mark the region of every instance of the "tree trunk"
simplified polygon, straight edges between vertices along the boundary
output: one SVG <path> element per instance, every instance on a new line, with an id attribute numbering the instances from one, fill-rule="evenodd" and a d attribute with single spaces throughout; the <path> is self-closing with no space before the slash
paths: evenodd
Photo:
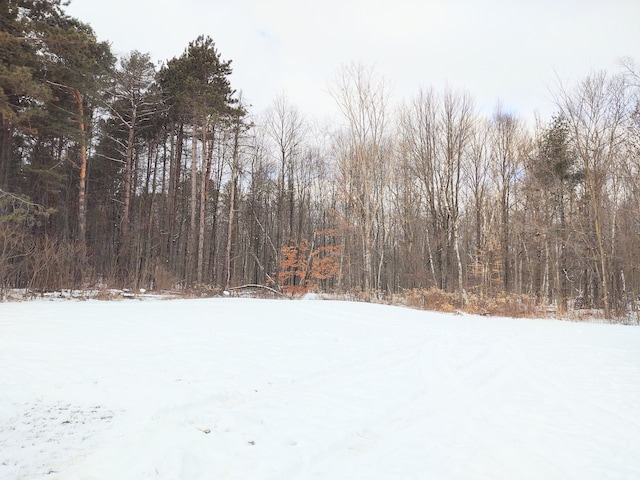
<path id="1" fill-rule="evenodd" d="M 86 177 L 87 163 L 86 138 L 83 101 L 81 93 L 76 88 L 73 91 L 77 104 L 78 114 L 78 125 L 80 133 L 80 163 L 79 186 L 78 209 L 78 241 L 81 247 L 86 247 Z"/>
<path id="2" fill-rule="evenodd" d="M 137 110 L 136 105 L 133 105 L 132 112 L 132 117 L 128 127 L 128 133 L 125 163 L 124 192 L 123 205 L 121 241 L 121 252 L 127 252 L 129 240 L 129 221 L 132 175 L 133 151 Z"/>
<path id="3" fill-rule="evenodd" d="M 192 150 L 191 161 L 191 196 L 189 232 L 187 247 L 187 259 L 185 280 L 187 286 L 191 286 L 193 272 L 195 247 L 196 245 L 196 227 L 197 205 L 197 133 L 197 123 L 194 118 L 193 125 L 193 129 L 191 143 Z"/>
<path id="4" fill-rule="evenodd" d="M 593 207 L 595 216 L 594 221 L 594 225 L 598 246 L 601 274 L 601 284 L 603 291 L 603 298 L 604 314 L 606 319 L 611 319 L 611 310 L 608 284 L 609 272 L 607 258 L 605 250 L 604 241 L 602 234 L 601 227 L 600 217 L 597 211 L 598 207 L 594 202 Z"/>
<path id="5" fill-rule="evenodd" d="M 203 163 L 207 163 L 203 170 L 201 181 L 200 200 L 200 208 L 199 229 L 197 263 L 197 283 L 201 285 L 203 281 L 204 261 L 204 249 L 205 237 L 206 215 L 206 210 L 208 199 L 208 186 L 212 162 L 212 150 L 207 149 L 207 138 L 208 122 L 206 119 L 203 125 L 202 141 Z"/>
<path id="6" fill-rule="evenodd" d="M 233 231 L 235 212 L 235 201 L 239 170 L 238 162 L 239 148 L 239 130 L 234 133 L 234 141 L 232 159 L 231 184 L 230 187 L 229 214 L 228 219 L 225 264 L 225 270 L 226 274 L 225 279 L 225 289 L 230 288 L 231 278 L 231 266 Z"/>

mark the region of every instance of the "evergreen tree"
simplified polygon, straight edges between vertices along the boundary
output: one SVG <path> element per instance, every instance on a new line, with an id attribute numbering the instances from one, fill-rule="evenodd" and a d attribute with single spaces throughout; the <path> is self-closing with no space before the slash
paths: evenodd
<path id="1" fill-rule="evenodd" d="M 184 282 L 188 285 L 193 283 L 196 266 L 196 258 L 200 259 L 203 242 L 197 242 L 203 228 L 197 228 L 198 206 L 198 166 L 202 178 L 200 190 L 200 226 L 204 225 L 203 204 L 206 199 L 207 180 L 212 151 L 208 146 L 213 139 L 209 134 L 216 126 L 232 117 L 238 118 L 244 116 L 244 110 L 238 106 L 228 78 L 232 71 L 230 61 L 223 61 L 211 37 L 199 36 L 195 41 L 191 42 L 182 56 L 169 60 L 159 73 L 160 83 L 171 113 L 179 125 L 179 131 L 183 131 L 185 125 L 191 125 L 190 197 L 189 202 L 190 210 L 188 236 L 186 247 L 186 262 L 184 266 Z M 200 280 L 202 276 L 201 263 L 196 277 Z M 202 147 L 199 162 L 198 141 Z M 182 151 L 182 146 L 180 141 L 177 148 Z M 200 251 L 196 254 L 196 245 Z"/>

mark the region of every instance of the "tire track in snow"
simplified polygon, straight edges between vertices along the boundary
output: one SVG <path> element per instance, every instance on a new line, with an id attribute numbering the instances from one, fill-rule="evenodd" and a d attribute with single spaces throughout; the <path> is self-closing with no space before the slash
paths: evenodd
<path id="1" fill-rule="evenodd" d="M 449 342 L 440 336 L 435 336 L 413 348 L 410 355 L 401 355 L 397 360 L 396 365 L 401 365 L 413 370 L 416 383 L 421 383 L 421 388 L 414 394 L 392 404 L 382 411 L 361 421 L 357 426 L 346 432 L 342 432 L 335 440 L 315 454 L 299 462 L 283 474 L 273 478 L 303 478 L 313 472 L 321 472 L 330 467 L 337 457 L 353 454 L 354 450 L 365 451 L 374 449 L 377 443 L 384 442 L 385 446 L 391 445 L 390 436 L 402 445 L 403 433 L 410 430 L 419 429 L 427 434 L 431 432 L 456 431 L 457 440 L 461 447 L 469 446 L 468 426 L 458 422 L 452 413 L 459 412 L 467 407 L 459 402 L 464 392 L 458 386 L 463 380 L 452 378 L 462 375 L 469 366 L 475 364 L 478 360 L 492 355 L 490 348 L 482 348 L 459 365 L 458 371 L 453 371 L 442 362 L 442 355 Z M 508 470 L 501 459 L 490 451 L 483 451 L 484 464 L 492 464 L 494 470 L 503 473 Z M 435 457 L 456 456 L 456 452 L 452 454 L 439 450 L 435 452 L 425 452 Z M 476 450 L 482 450 L 480 439 L 471 438 L 471 442 Z M 368 364 L 357 370 L 350 371 L 351 376 L 361 370 L 371 371 L 372 364 Z M 517 478 L 522 472 L 518 470 L 511 470 L 511 478 Z M 444 448 L 455 446 L 455 440 Z M 479 382 L 489 386 L 489 380 Z M 456 465 L 450 465 L 453 470 Z M 487 461 L 487 457 L 494 461 Z M 471 476 L 463 478 L 475 478 Z"/>
<path id="2" fill-rule="evenodd" d="M 226 395 L 222 397 L 218 394 L 200 397 L 191 402 L 162 408 L 154 412 L 148 412 L 150 423 L 176 423 L 189 424 L 200 430 L 208 429 L 231 440 L 240 437 L 255 443 L 255 450 L 259 450 L 265 443 L 285 443 L 296 448 L 292 453 L 298 461 L 283 478 L 291 478 L 295 471 L 317 464 L 341 451 L 348 451 L 350 447 L 378 425 L 384 422 L 393 422 L 393 417 L 406 406 L 420 401 L 425 393 L 420 386 L 407 400 L 403 392 L 391 395 L 383 410 L 374 412 L 372 416 L 363 416 L 344 429 L 334 432 L 329 443 L 312 443 L 314 438 L 298 438 L 300 432 L 288 432 L 279 429 L 279 425 L 309 421 L 312 428 L 316 418 L 323 417 L 326 422 L 326 411 L 340 411 L 358 404 L 365 404 L 371 393 L 379 394 L 381 384 L 398 375 L 408 375 L 420 379 L 416 359 L 425 342 L 406 348 L 399 343 L 397 347 L 387 350 L 369 349 L 354 362 L 344 363 L 352 358 L 343 358 L 339 364 L 319 371 L 310 371 L 307 375 L 263 387 L 252 396 L 249 392 Z M 303 412 L 311 418 L 291 418 L 289 412 Z M 325 428 L 330 426 L 325 424 L 319 426 Z"/>
<path id="3" fill-rule="evenodd" d="M 601 400 L 593 398 L 610 384 L 605 377 L 598 378 L 597 370 L 592 371 L 593 381 L 600 381 L 602 388 L 585 387 L 585 379 L 561 378 L 555 371 L 552 364 L 546 363 L 543 368 L 534 369 L 528 362 L 522 362 L 521 367 L 522 375 L 531 391 L 538 394 L 541 401 L 546 401 L 548 427 L 555 429 L 556 436 L 563 436 L 575 445 L 580 445 L 583 454 L 572 463 L 575 469 L 587 469 L 598 478 L 630 478 L 626 476 L 616 476 L 615 472 L 609 471 L 610 458 L 615 457 L 619 459 L 618 463 L 627 465 L 627 476 L 631 465 L 637 465 L 637 456 L 640 449 L 640 403 L 629 398 L 625 405 L 620 405 L 620 400 L 629 397 L 619 393 L 615 396 L 617 409 L 613 406 L 603 404 Z M 550 422 L 548 416 L 553 413 L 559 416 L 554 422 Z M 640 478 L 640 467 L 635 467 L 634 477 Z M 639 389 L 636 384 L 634 397 L 638 398 Z M 633 385 L 627 385 L 627 392 L 633 389 Z M 630 433 L 630 426 L 634 429 L 636 433 Z M 590 357 L 589 353 L 584 353 L 585 358 Z"/>
<path id="4" fill-rule="evenodd" d="M 590 397 L 589 392 L 599 392 L 581 378 L 563 377 L 558 370 L 567 369 L 566 358 L 573 358 L 564 351 L 558 355 L 562 362 L 556 364 L 554 351 L 541 343 L 544 339 L 535 336 L 509 335 L 509 330 L 498 332 L 489 331 L 471 342 L 460 332 L 453 332 L 436 345 L 436 356 L 431 358 L 437 366 L 429 372 L 441 376 L 441 384 L 450 390 L 448 407 L 462 413 L 456 419 L 460 428 L 467 429 L 482 450 L 502 463 L 505 469 L 513 469 L 510 478 L 527 478 L 528 472 L 536 472 L 540 478 L 583 478 L 592 474 L 597 478 L 616 478 L 615 472 L 605 471 L 612 458 L 620 458 L 620 464 L 632 465 L 640 445 L 640 429 L 637 435 L 629 434 L 629 422 L 635 427 L 636 423 L 629 413 L 616 412 Z M 570 338 L 559 339 L 560 349 L 575 348 Z M 574 457 L 562 455 L 569 443 Z M 626 437 L 620 438 L 615 431 L 623 432 Z M 583 361 L 577 351 L 577 363 Z"/>
<path id="5" fill-rule="evenodd" d="M 413 417 L 408 419 L 405 412 L 414 410 L 416 405 L 423 404 L 427 393 L 422 386 L 406 397 L 404 392 L 397 392 L 383 409 L 361 416 L 345 429 L 336 429 L 330 440 L 314 446 L 314 450 L 301 453 L 293 465 L 271 477 L 274 480 L 283 479 L 309 478 L 314 475 L 322 477 L 324 471 L 336 462 L 344 466 L 344 462 L 340 457 L 351 456 L 361 450 L 366 450 L 372 444 L 395 431 L 401 431 L 413 422 Z M 332 379 L 331 375 L 313 378 L 313 382 L 304 384 L 304 388 L 313 388 L 313 393 L 307 392 L 311 396 L 321 398 L 329 392 L 341 387 L 348 387 L 341 392 L 337 392 L 336 396 L 344 395 L 349 401 L 342 402 L 333 398 L 333 405 L 330 398 L 319 401 L 326 408 L 345 408 L 352 405 L 351 395 L 356 394 L 358 385 L 366 386 L 369 381 L 376 380 L 382 373 L 392 370 L 412 371 L 419 384 L 420 376 L 417 359 L 426 342 L 411 348 L 410 352 L 400 349 L 386 354 L 384 359 L 374 359 L 369 362 L 361 361 L 356 368 L 349 368 L 347 378 L 336 378 L 337 381 L 326 381 Z M 361 400 L 366 403 L 366 394 Z M 335 376 L 342 377 L 343 373 Z"/>
<path id="6" fill-rule="evenodd" d="M 495 471 L 490 472 L 498 478 L 539 479 L 560 479 L 571 478 L 564 465 L 549 459 L 546 453 L 534 439 L 530 441 L 512 426 L 506 412 L 500 409 L 501 395 L 509 390 L 521 375 L 522 356 L 512 345 L 513 339 L 493 336 L 489 330 L 486 335 L 466 340 L 463 331 L 447 334 L 444 341 L 438 344 L 432 358 L 435 375 L 440 376 L 440 382 L 450 393 L 441 397 L 449 400 L 445 407 L 456 423 L 459 430 L 465 432 L 468 447 L 475 449 L 474 455 L 480 455 L 493 460 L 490 464 Z M 475 375 L 483 372 L 487 372 L 482 378 Z M 487 471 L 477 473 L 487 477 Z"/>

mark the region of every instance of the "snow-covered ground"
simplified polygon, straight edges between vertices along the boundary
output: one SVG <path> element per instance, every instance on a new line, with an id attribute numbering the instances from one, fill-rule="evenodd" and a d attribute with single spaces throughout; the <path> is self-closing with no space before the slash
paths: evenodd
<path id="1" fill-rule="evenodd" d="M 159 479 L 536 479 L 640 479 L 640 327 L 447 315 L 386 306 L 327 301 L 290 301 L 223 298 L 202 300 L 42 301 L 0 304 L 0 479 L 120 480 Z"/>

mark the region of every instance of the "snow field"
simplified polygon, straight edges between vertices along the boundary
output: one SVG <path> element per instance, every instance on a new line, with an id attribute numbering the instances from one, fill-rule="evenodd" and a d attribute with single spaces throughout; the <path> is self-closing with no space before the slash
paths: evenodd
<path id="1" fill-rule="evenodd" d="M 202 300 L 128 300 L 116 302 L 39 301 L 0 304 L 0 479 L 106 479 L 398 479 L 640 479 L 640 327 L 446 315 L 387 306 L 327 301 L 288 301 L 223 298 Z"/>

